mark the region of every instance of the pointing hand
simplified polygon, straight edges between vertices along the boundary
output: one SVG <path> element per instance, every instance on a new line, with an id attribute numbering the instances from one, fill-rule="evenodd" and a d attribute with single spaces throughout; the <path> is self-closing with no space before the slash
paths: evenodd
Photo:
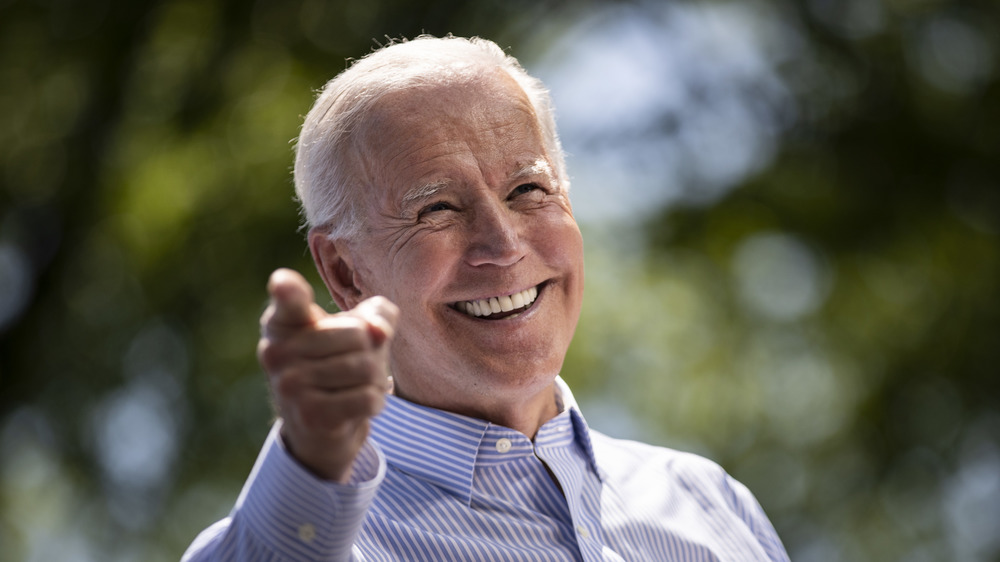
<path id="1" fill-rule="evenodd" d="M 382 410 L 390 384 L 388 378 L 388 352 L 398 316 L 398 308 L 384 297 L 371 297 L 350 310 L 330 315 L 315 302 L 312 288 L 300 274 L 290 269 L 278 269 L 271 275 L 268 285 L 271 300 L 261 319 L 261 337 L 258 347 L 258 357 L 269 378 L 269 382 L 280 415 L 283 419 L 282 438 L 291 455 L 321 479 L 348 482 L 352 464 L 367 437 L 370 419 Z"/>

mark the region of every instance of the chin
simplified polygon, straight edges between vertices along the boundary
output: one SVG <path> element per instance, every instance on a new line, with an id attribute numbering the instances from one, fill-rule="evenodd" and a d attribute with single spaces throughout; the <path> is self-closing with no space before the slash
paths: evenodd
<path id="1" fill-rule="evenodd" d="M 479 377 L 481 384 L 491 387 L 498 391 L 505 392 L 537 391 L 554 381 L 560 370 L 562 362 L 546 361 L 541 363 L 537 360 L 521 362 L 508 360 L 499 365 L 488 366 L 484 364 L 471 372 L 485 373 L 485 376 Z"/>

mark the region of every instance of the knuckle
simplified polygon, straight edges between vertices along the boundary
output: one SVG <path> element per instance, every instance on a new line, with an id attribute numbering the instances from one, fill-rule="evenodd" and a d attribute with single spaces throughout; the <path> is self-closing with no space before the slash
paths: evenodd
<path id="1" fill-rule="evenodd" d="M 373 416 L 380 412 L 385 401 L 384 393 L 380 389 L 370 386 L 365 386 L 360 402 L 361 410 L 361 414 L 368 417 Z"/>
<path id="2" fill-rule="evenodd" d="M 280 363 L 283 357 L 281 346 L 277 345 L 271 340 L 267 338 L 261 338 L 258 343 L 257 352 L 258 360 L 267 371 L 275 370 Z"/>
<path id="3" fill-rule="evenodd" d="M 272 377 L 272 385 L 276 393 L 282 396 L 291 397 L 298 395 L 302 385 L 302 375 L 300 370 L 295 368 L 287 368 L 279 374 Z"/>
<path id="4" fill-rule="evenodd" d="M 312 340 L 316 348 L 335 350 L 341 353 L 356 350 L 364 349 L 366 345 L 365 333 L 356 323 L 344 318 L 336 318 L 335 320 L 324 324 L 317 328 Z"/>
<path id="5" fill-rule="evenodd" d="M 270 323 L 275 314 L 275 308 L 274 304 L 269 304 L 266 308 L 262 314 L 261 313 L 260 321 L 261 331 L 265 330 Z"/>
<path id="6" fill-rule="evenodd" d="M 373 369 L 373 361 L 370 353 L 356 353 L 349 359 L 352 372 L 356 374 L 360 380 L 368 380 L 370 374 Z"/>
<path id="7" fill-rule="evenodd" d="M 344 328 L 344 341 L 350 344 L 351 348 L 360 349 L 366 347 L 367 341 L 367 334 L 364 326 L 359 323 L 352 323 L 352 324 Z"/>
<path id="8" fill-rule="evenodd" d="M 341 386 L 353 386 L 363 382 L 367 379 L 367 373 L 368 365 L 363 352 L 355 352 L 345 354 L 330 362 L 329 372 L 333 373 L 337 373 L 336 379 Z"/>

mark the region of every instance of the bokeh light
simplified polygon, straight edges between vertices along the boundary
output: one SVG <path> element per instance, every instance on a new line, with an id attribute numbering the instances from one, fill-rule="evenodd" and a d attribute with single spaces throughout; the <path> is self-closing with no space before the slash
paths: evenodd
<path id="1" fill-rule="evenodd" d="M 289 175 L 297 128 L 318 87 L 357 57 L 392 37 L 434 34 L 481 35 L 498 41 L 551 87 L 571 175 L 574 207 L 586 240 L 587 289 L 581 321 L 563 371 L 592 426 L 605 432 L 708 455 L 754 490 L 795 560 L 996 560 L 1000 548 L 1000 391 L 996 374 L 1000 336 L 1000 34 L 1000 11 L 988 2 L 857 0 L 549 3 L 260 0 L 242 4 L 169 0 L 160 3 L 0 2 L 0 311 L 0 560 L 175 560 L 200 530 L 230 511 L 273 417 L 254 353 L 267 276 L 276 266 L 296 267 L 325 295 L 303 242 Z"/>

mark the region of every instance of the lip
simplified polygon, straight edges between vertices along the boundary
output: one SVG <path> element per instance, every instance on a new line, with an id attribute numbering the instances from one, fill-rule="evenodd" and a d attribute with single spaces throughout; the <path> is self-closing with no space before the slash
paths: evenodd
<path id="1" fill-rule="evenodd" d="M 498 323 L 515 320 L 531 316 L 538 307 L 538 303 L 543 297 L 550 282 L 547 280 L 532 286 L 502 294 L 492 294 L 488 296 L 465 299 L 451 303 L 446 306 L 450 311 L 464 318 L 475 321 L 494 323 Z M 477 317 L 470 315 L 458 310 L 456 307 L 458 303 L 474 300 L 484 300 L 493 297 L 509 296 L 531 288 L 535 287 L 538 292 L 537 297 L 526 310 L 515 315 L 499 319 L 490 320 L 489 317 Z"/>

